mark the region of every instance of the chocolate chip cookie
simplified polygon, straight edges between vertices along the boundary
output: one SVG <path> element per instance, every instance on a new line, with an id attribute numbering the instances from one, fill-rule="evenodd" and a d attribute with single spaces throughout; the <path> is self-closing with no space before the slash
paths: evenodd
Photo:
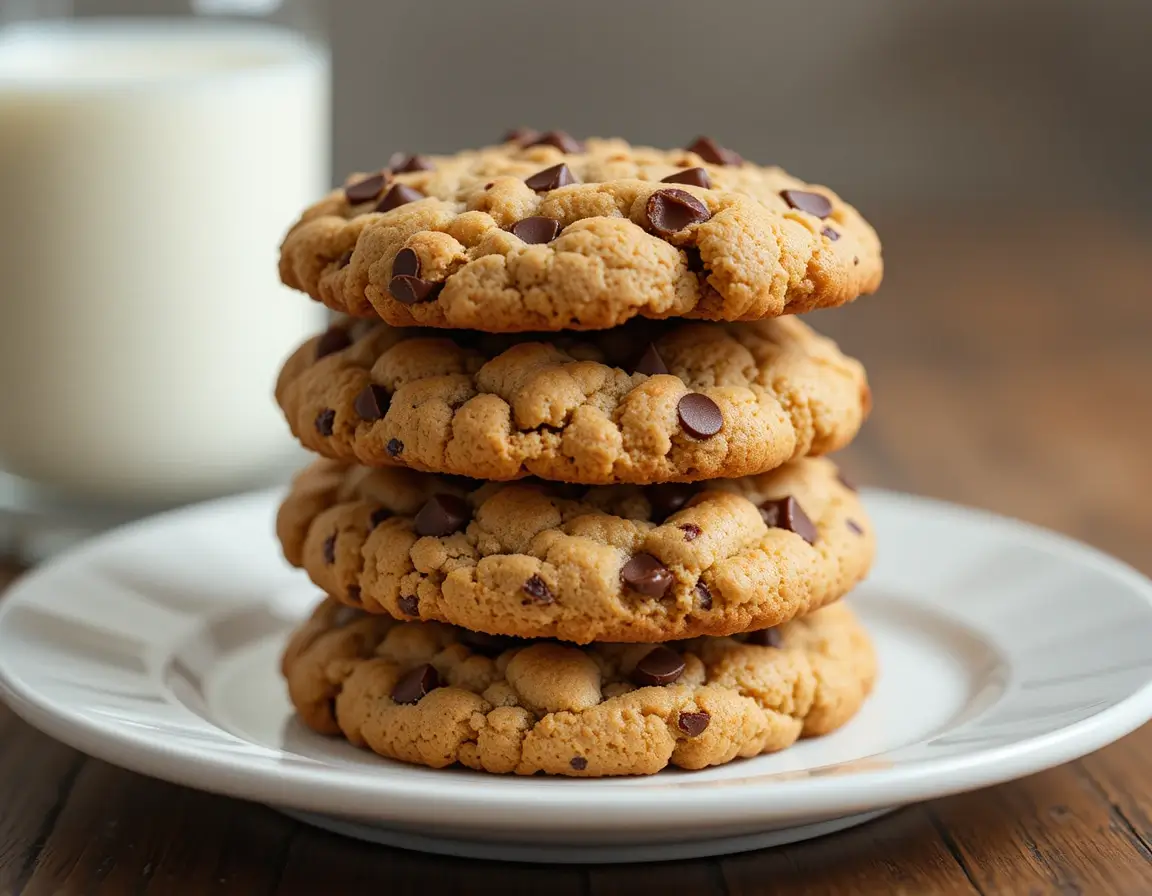
<path id="1" fill-rule="evenodd" d="M 299 347 L 280 373 L 275 394 L 293 432 L 306 448 L 328 457 L 373 466 L 404 465 L 415 469 L 505 481 L 529 475 L 584 484 L 645 483 L 756 475 L 797 457 L 835 452 L 854 437 L 870 409 L 870 393 L 862 366 L 793 317 L 744 324 L 636 320 L 610 331 L 585 334 L 488 335 L 467 331 L 441 331 L 346 321 Z"/>
<path id="2" fill-rule="evenodd" d="M 320 460 L 300 473 L 279 512 L 276 530 L 289 563 L 305 569 L 316 586 L 348 605 L 401 619 L 442 621 L 493 635 L 555 638 L 577 643 L 597 641 L 658 642 L 704 635 L 724 635 L 781 624 L 840 598 L 867 574 L 874 552 L 873 529 L 856 494 L 829 460 L 807 458 L 761 476 L 688 485 L 582 487 L 531 480 L 494 484 L 392 468 L 375 470 Z"/>
<path id="3" fill-rule="evenodd" d="M 294 635 L 282 659 L 290 695 L 302 722 L 319 733 L 342 736 L 385 757 L 437 768 L 458 764 L 492 773 L 529 775 L 536 773 L 583 777 L 653 774 L 670 765 L 698 769 L 784 749 L 800 738 L 826 734 L 843 725 L 857 712 L 871 689 L 877 670 L 872 644 L 847 606 L 835 605 L 774 629 L 728 638 L 702 638 L 665 645 L 598 644 L 583 648 L 552 642 L 520 642 L 484 637 L 441 623 L 403 623 L 353 610 L 329 598 Z"/>
<path id="4" fill-rule="evenodd" d="M 502 145 L 445 156 L 397 156 L 382 170 L 357 176 L 305 211 L 283 240 L 279 270 L 283 282 L 344 313 L 381 318 L 394 325 L 457 328 L 504 332 L 606 329 L 635 317 L 750 321 L 844 304 L 879 287 L 883 269 L 879 238 L 858 212 L 826 187 L 808 185 L 777 168 L 754 165 L 704 137 L 684 149 L 660 150 L 613 139 L 578 142 L 562 132 L 513 134 Z"/>

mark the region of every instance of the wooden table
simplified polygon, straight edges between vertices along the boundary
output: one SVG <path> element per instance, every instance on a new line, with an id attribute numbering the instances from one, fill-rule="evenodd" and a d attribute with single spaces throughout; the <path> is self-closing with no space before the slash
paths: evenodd
<path id="1" fill-rule="evenodd" d="M 908 808 L 871 824 L 814 842 L 720 859 L 647 866 L 539 867 L 447 859 L 364 845 L 308 829 L 267 809 L 143 778 L 77 754 L 34 731 L 0 707 L 0 894 L 257 894 L 537 892 L 558 896 L 620 893 L 783 894 L 1135 894 L 1152 892 L 1152 733 L 1149 726 L 1093 756 L 1014 783 Z M 1149 544 L 1152 497 L 1152 264 L 1145 236 L 1106 221 L 1066 227 L 1004 220 L 999 214 L 957 223 L 954 232 L 925 232 L 920 221 L 887 227 L 890 275 L 883 293 L 850 309 L 816 315 L 813 320 L 868 363 L 878 405 L 872 421 L 843 461 L 859 480 L 984 506 L 1048 526 L 1095 544 L 1152 574 Z"/>

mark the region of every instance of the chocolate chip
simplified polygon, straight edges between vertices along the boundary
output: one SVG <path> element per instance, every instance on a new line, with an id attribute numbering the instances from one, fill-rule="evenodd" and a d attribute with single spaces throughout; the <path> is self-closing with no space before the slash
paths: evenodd
<path id="1" fill-rule="evenodd" d="M 737 166 L 743 164 L 743 158 L 737 153 L 721 146 L 709 137 L 700 136 L 685 149 L 697 154 L 707 162 L 712 164 Z"/>
<path id="2" fill-rule="evenodd" d="M 659 645 L 647 653 L 637 664 L 632 673 L 632 681 L 639 686 L 660 686 L 673 683 L 678 680 L 685 670 L 685 663 L 681 655 L 664 645 Z"/>
<path id="3" fill-rule="evenodd" d="M 407 595 L 399 598 L 397 602 L 399 610 L 407 616 L 414 617 L 419 617 L 419 598 L 415 595 Z"/>
<path id="4" fill-rule="evenodd" d="M 354 401 L 354 409 L 361 419 L 367 421 L 374 421 L 382 419 L 385 415 L 388 409 L 390 401 L 390 395 L 384 387 L 376 384 L 369 384 L 357 395 Z"/>
<path id="5" fill-rule="evenodd" d="M 852 492 L 858 492 L 858 487 L 856 482 L 842 471 L 837 471 L 837 478 L 841 485 Z"/>
<path id="6" fill-rule="evenodd" d="M 376 528 L 392 516 L 392 512 L 387 508 L 381 507 L 372 511 L 369 519 L 370 531 Z"/>
<path id="7" fill-rule="evenodd" d="M 334 532 L 326 538 L 322 545 L 322 552 L 323 560 L 328 564 L 333 564 L 335 561 L 335 549 L 337 536 Z"/>
<path id="8" fill-rule="evenodd" d="M 410 275 L 400 274 L 392 277 L 389 283 L 389 291 L 392 297 L 404 304 L 411 305 L 435 299 L 444 285 Z"/>
<path id="9" fill-rule="evenodd" d="M 359 204 L 376 198 L 387 181 L 386 175 L 378 173 L 347 185 L 344 189 L 346 200 L 351 204 Z"/>
<path id="10" fill-rule="evenodd" d="M 569 763 L 572 769 L 579 771 L 586 770 L 588 763 L 586 758 L 577 756 L 572 758 Z"/>
<path id="11" fill-rule="evenodd" d="M 814 544 L 818 538 L 818 530 L 794 497 L 788 496 L 783 498 L 766 501 L 760 507 L 761 516 L 769 527 L 786 529 L 797 534 L 810 544 Z"/>
<path id="12" fill-rule="evenodd" d="M 419 536 L 443 537 L 462 530 L 471 517 L 471 511 L 467 502 L 458 496 L 442 493 L 431 496 L 417 513 L 414 522 L 415 530 Z"/>
<path id="13" fill-rule="evenodd" d="M 698 167 L 694 167 L 669 175 L 660 181 L 664 183 L 676 183 L 696 186 L 710 189 L 712 185 L 709 175 L 705 169 Z"/>
<path id="14" fill-rule="evenodd" d="M 394 438 L 389 440 L 386 446 L 386 450 L 390 457 L 396 458 L 402 451 L 404 447 L 402 442 L 399 440 Z"/>
<path id="15" fill-rule="evenodd" d="M 544 580 L 539 575 L 534 574 L 523 583 L 522 588 L 523 591 L 536 602 L 544 604 L 549 604 L 554 603 L 555 599 L 550 589 Z"/>
<path id="16" fill-rule="evenodd" d="M 627 586 L 640 593 L 657 599 L 662 598 L 672 585 L 673 577 L 671 571 L 651 554 L 642 553 L 631 557 L 621 570 L 622 580 Z"/>
<path id="17" fill-rule="evenodd" d="M 403 248 L 398 252 L 393 261 L 392 272 L 393 276 L 401 275 L 404 276 L 419 277 L 421 269 L 421 263 L 418 255 L 412 248 Z"/>
<path id="18" fill-rule="evenodd" d="M 395 173 L 408 173 L 422 171 L 433 170 L 435 166 L 424 156 L 417 154 L 408 155 L 398 151 L 392 155 L 389 161 L 388 168 Z"/>
<path id="19" fill-rule="evenodd" d="M 822 228 L 821 233 L 829 239 L 836 242 L 840 237 L 840 235 L 836 230 L 826 226 Z"/>
<path id="20" fill-rule="evenodd" d="M 777 628 L 773 627 L 751 632 L 746 635 L 745 643 L 755 646 L 771 647 L 778 648 L 782 646 L 783 640 L 781 633 Z"/>
<path id="21" fill-rule="evenodd" d="M 332 327 L 319 337 L 316 344 L 316 360 L 344 349 L 352 345 L 352 340 L 347 331 L 341 327 Z"/>
<path id="22" fill-rule="evenodd" d="M 697 524 L 684 524 L 679 527 L 685 534 L 685 541 L 689 542 L 693 541 L 702 534 L 702 530 Z"/>
<path id="23" fill-rule="evenodd" d="M 687 433 L 697 438 L 708 438 L 718 433 L 723 425 L 723 416 L 717 404 L 710 398 L 700 393 L 687 393 L 679 401 L 677 407 L 680 424 Z"/>
<path id="24" fill-rule="evenodd" d="M 670 373 L 657 348 L 653 343 L 649 343 L 648 347 L 635 366 L 635 372 L 651 376 Z"/>
<path id="25" fill-rule="evenodd" d="M 333 432 L 336 413 L 334 409 L 323 409 L 318 414 L 314 422 L 315 428 L 320 435 L 327 436 L 331 436 Z"/>
<path id="26" fill-rule="evenodd" d="M 540 132 L 534 129 L 522 127 L 517 127 L 506 133 L 502 142 L 507 143 L 515 143 L 523 147 L 531 144 L 540 136 Z"/>
<path id="27" fill-rule="evenodd" d="M 710 722 L 710 714 L 706 711 L 699 711 L 695 712 L 680 712 L 677 721 L 677 728 L 689 737 L 694 737 L 698 736 L 706 730 Z"/>
<path id="28" fill-rule="evenodd" d="M 516 222 L 511 228 L 511 232 L 527 244 L 545 244 L 555 239 L 561 230 L 560 222 L 552 218 L 541 216 L 532 216 Z"/>
<path id="29" fill-rule="evenodd" d="M 346 591 L 346 598 L 350 601 L 359 604 L 361 596 L 361 590 L 359 586 L 355 585 L 349 585 Z"/>
<path id="30" fill-rule="evenodd" d="M 694 590 L 697 596 L 701 609 L 706 610 L 710 610 L 713 605 L 713 598 L 710 589 L 702 580 L 697 582 Z"/>
<path id="31" fill-rule="evenodd" d="M 439 676 L 435 668 L 429 664 L 424 664 L 410 671 L 399 679 L 391 694 L 391 699 L 397 704 L 416 704 L 426 695 L 440 686 Z"/>
<path id="32" fill-rule="evenodd" d="M 686 257 L 686 262 L 689 272 L 700 273 L 705 272 L 705 266 L 699 249 L 695 247 L 687 247 L 683 249 Z"/>
<path id="33" fill-rule="evenodd" d="M 833 206 L 830 200 L 822 194 L 808 191 L 790 189 L 782 191 L 781 195 L 792 208 L 807 212 L 821 218 L 827 217 L 833 211 Z"/>
<path id="34" fill-rule="evenodd" d="M 857 535 L 861 535 L 864 533 L 864 529 L 855 521 L 849 518 L 846 522 L 848 529 Z"/>
<path id="35" fill-rule="evenodd" d="M 535 136 L 526 146 L 550 145 L 567 154 L 581 153 L 584 148 L 583 144 L 564 131 L 560 130 L 552 130 Z"/>
<path id="36" fill-rule="evenodd" d="M 565 164 L 560 164 L 543 170 L 525 179 L 526 185 L 536 192 L 547 192 L 571 184 L 580 183 Z"/>
<path id="37" fill-rule="evenodd" d="M 643 492 L 649 502 L 653 521 L 660 523 L 679 510 L 696 494 L 697 488 L 694 484 L 674 483 L 666 483 L 646 487 Z"/>
<path id="38" fill-rule="evenodd" d="M 706 206 L 690 193 L 676 189 L 664 189 L 653 192 L 646 205 L 646 217 L 651 228 L 661 236 L 670 236 L 693 224 L 701 223 L 710 219 L 711 213 Z"/>
<path id="39" fill-rule="evenodd" d="M 496 657 L 508 650 L 523 643 L 523 639 L 504 636 L 497 636 L 461 629 L 457 631 L 461 642 L 470 648 L 474 653 L 492 658 Z"/>
<path id="40" fill-rule="evenodd" d="M 382 213 L 390 211 L 403 205 L 425 198 L 424 194 L 418 190 L 405 184 L 395 184 L 384 196 L 377 205 L 375 210 Z"/>

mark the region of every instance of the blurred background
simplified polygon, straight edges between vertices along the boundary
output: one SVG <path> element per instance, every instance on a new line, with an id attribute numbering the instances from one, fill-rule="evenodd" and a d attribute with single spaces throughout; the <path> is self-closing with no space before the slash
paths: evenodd
<path id="1" fill-rule="evenodd" d="M 1152 4 L 1138 0 L 941 0 L 921 4 L 892 0 L 807 2 L 582 0 L 577 3 L 336 0 L 293 4 L 293 25 L 331 48 L 331 144 L 310 149 L 307 162 L 326 184 L 299 177 L 276 195 L 292 203 L 355 170 L 378 169 L 394 150 L 435 153 L 494 141 L 516 124 L 677 147 L 704 133 L 757 162 L 779 164 L 802 178 L 831 186 L 866 213 L 883 238 L 888 275 L 880 294 L 810 319 L 868 365 L 876 399 L 874 419 L 843 461 L 865 481 L 991 507 L 1072 533 L 1148 568 L 1146 493 L 1152 488 L 1150 387 L 1152 383 L 1151 118 L 1145 111 L 1152 80 Z M 261 308 L 295 308 L 263 342 L 258 363 L 235 365 L 267 392 L 276 366 L 267 361 L 316 324 L 305 298 L 277 296 Z M 274 139 L 246 170 L 268 164 L 278 148 L 305 139 L 267 118 L 260 127 Z M 234 314 L 241 296 L 212 305 L 234 334 L 261 327 L 256 314 Z M 161 12 L 166 4 L 110 1 L 75 5 L 101 13 Z M 1 366 L 17 350 L 0 340 L 0 390 L 23 375 L 31 361 Z M 36 205 L 38 198 L 15 194 L 15 177 L 0 177 L 0 204 Z M 218 480 L 230 490 L 257 478 L 250 462 Z M 271 282 L 278 233 L 256 250 Z M 248 14 L 275 14 L 276 0 L 248 0 Z M 13 133 L 3 114 L 3 47 L 0 43 L 0 133 Z M 13 428 L 38 396 L 32 396 L 0 425 Z M 250 439 L 255 468 L 271 442 Z M 322 128 L 328 112 L 315 108 L 306 122 Z M 226 199 L 219 195 L 209 212 L 218 219 Z M 211 404 L 196 411 L 211 420 Z"/>

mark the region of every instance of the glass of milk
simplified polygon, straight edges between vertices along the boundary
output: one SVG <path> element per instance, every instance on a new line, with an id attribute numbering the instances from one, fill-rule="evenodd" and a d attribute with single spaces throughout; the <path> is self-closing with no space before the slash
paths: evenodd
<path id="1" fill-rule="evenodd" d="M 320 307 L 278 284 L 277 244 L 298 212 L 329 189 L 329 59 L 316 31 L 285 26 L 319 10 L 272 0 L 205 0 L 164 18 L 109 18 L 55 2 L 0 1 L 0 505 L 30 518 L 89 524 L 274 482 L 300 459 L 269 396 L 276 371 L 291 347 L 325 324 Z M 141 10 L 173 12 L 158 0 L 140 0 Z"/>

